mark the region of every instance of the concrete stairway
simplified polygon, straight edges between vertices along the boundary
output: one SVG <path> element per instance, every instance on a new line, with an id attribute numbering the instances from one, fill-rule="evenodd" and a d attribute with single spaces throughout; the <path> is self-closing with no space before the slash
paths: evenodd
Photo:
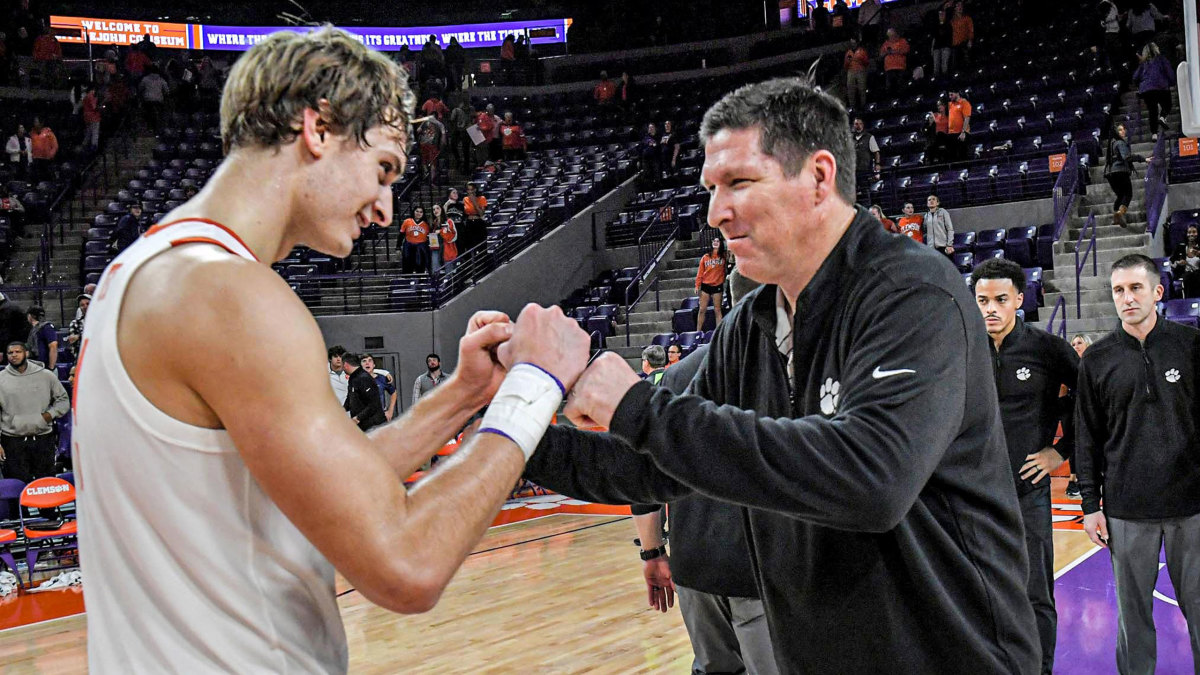
<path id="1" fill-rule="evenodd" d="M 1113 222 L 1113 203 L 1115 195 L 1103 176 L 1103 160 L 1099 166 L 1091 168 L 1086 194 L 1079 197 L 1076 210 L 1069 218 L 1063 240 L 1055 244 L 1054 270 L 1044 272 L 1045 304 L 1041 318 L 1045 321 L 1060 297 L 1066 300 L 1068 334 L 1085 333 L 1096 339 L 1111 331 L 1119 321 L 1109 288 L 1109 267 L 1119 258 L 1132 252 L 1153 256 L 1147 229 L 1144 181 L 1146 164 L 1136 164 L 1136 175 L 1133 181 L 1133 196 L 1126 215 L 1127 227 L 1123 228 Z M 1133 152 L 1149 159 L 1154 149 L 1149 128 L 1149 119 L 1134 93 L 1123 95 L 1122 105 Z M 1096 247 L 1094 253 L 1098 262 L 1097 276 L 1092 275 L 1093 264 L 1090 258 L 1085 263 L 1079 279 L 1079 310 L 1082 317 L 1077 319 L 1075 264 L 1076 240 L 1091 214 L 1096 216 Z M 1178 131 L 1180 122 L 1178 112 L 1168 117 L 1169 133 Z M 1090 236 L 1081 243 L 1081 254 L 1086 250 Z"/>

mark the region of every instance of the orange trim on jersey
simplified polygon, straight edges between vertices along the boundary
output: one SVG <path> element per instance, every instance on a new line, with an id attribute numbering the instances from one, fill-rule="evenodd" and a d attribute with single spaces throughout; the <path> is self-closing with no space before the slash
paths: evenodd
<path id="1" fill-rule="evenodd" d="M 182 223 L 193 222 L 205 223 L 219 228 L 231 236 L 248 251 L 255 261 L 262 262 L 248 245 L 233 231 L 226 226 L 218 222 L 209 219 L 201 218 L 184 218 L 164 223 L 160 223 L 150 227 L 143 236 L 148 237 L 157 233 L 171 226 Z M 229 250 L 225 245 L 221 246 Z M 211 243 L 220 243 L 214 241 Z"/>
<path id="2" fill-rule="evenodd" d="M 96 301 L 103 300 L 117 272 L 123 265 L 123 263 L 113 263 L 108 269 L 102 279 L 102 283 L 100 287 L 99 293 L 96 298 Z"/>
<path id="3" fill-rule="evenodd" d="M 196 237 L 188 237 L 170 241 L 173 247 L 185 244 L 196 243 L 203 243 L 215 245 L 222 248 L 232 254 L 236 255 L 236 253 L 222 242 L 208 237 L 194 236 Z"/>
<path id="4" fill-rule="evenodd" d="M 81 368 L 88 344 L 90 339 L 84 339 L 80 351 L 80 353 L 75 365 L 76 373 L 72 386 L 71 405 L 73 415 L 76 409 L 76 402 L 78 399 L 78 389 L 80 377 L 83 368 Z"/>

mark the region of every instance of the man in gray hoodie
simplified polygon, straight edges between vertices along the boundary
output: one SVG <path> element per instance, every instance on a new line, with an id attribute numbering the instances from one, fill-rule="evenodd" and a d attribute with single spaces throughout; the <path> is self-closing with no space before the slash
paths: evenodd
<path id="1" fill-rule="evenodd" d="M 71 408 L 67 393 L 53 372 L 28 359 L 28 353 L 24 342 L 15 341 L 6 346 L 9 365 L 0 372 L 0 460 L 4 461 L 4 476 L 28 482 L 52 474 L 55 450 L 53 420 L 66 415 Z"/>
<path id="2" fill-rule="evenodd" d="M 945 255 L 949 256 L 953 254 L 954 227 L 949 212 L 940 207 L 940 199 L 934 195 L 930 195 L 927 199 L 928 212 L 924 215 L 925 243 L 934 248 Z"/>

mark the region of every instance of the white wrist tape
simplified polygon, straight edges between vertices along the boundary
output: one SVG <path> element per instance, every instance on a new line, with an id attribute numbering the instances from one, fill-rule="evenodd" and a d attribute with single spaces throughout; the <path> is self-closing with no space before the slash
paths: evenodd
<path id="1" fill-rule="evenodd" d="M 565 389 L 554 376 L 533 364 L 520 363 L 513 366 L 509 371 L 483 417 L 479 432 L 496 434 L 514 441 L 524 454 L 526 461 L 531 457 L 565 396 Z"/>

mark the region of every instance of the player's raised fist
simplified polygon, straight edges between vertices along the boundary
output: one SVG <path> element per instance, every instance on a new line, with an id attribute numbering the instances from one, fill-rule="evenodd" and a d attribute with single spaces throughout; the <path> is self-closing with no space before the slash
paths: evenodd
<path id="1" fill-rule="evenodd" d="M 576 426 L 594 426 L 609 427 L 616 409 L 625 395 L 639 380 L 626 361 L 614 352 L 608 352 L 599 356 L 579 378 L 570 394 L 564 413 Z"/>
<path id="2" fill-rule="evenodd" d="M 499 352 L 500 361 L 507 369 L 518 363 L 528 363 L 538 366 L 558 379 L 564 388 L 569 390 L 586 366 L 589 356 L 590 337 L 580 328 L 575 320 L 564 315 L 558 306 L 545 308 L 535 304 L 528 304 L 518 316 L 511 340 L 501 346 Z"/>

